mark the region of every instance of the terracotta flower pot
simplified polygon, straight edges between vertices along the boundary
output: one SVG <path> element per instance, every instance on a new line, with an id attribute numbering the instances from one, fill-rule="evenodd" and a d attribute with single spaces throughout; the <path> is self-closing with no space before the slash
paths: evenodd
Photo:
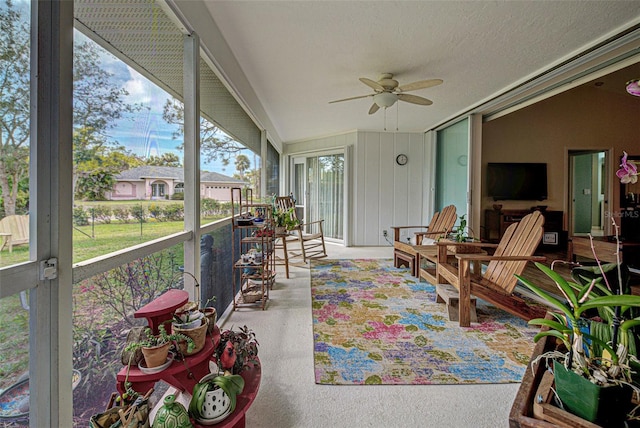
<path id="1" fill-rule="evenodd" d="M 208 320 L 208 325 L 207 334 L 212 334 L 213 331 L 215 327 L 217 320 L 217 312 L 215 308 L 211 307 L 206 307 L 200 310 L 205 314 L 205 316 Z"/>
<path id="2" fill-rule="evenodd" d="M 179 351 L 184 355 L 192 355 L 198 352 L 203 349 L 205 342 L 207 331 L 208 325 L 208 321 L 206 317 L 201 320 L 201 325 L 195 328 L 188 329 L 184 329 L 176 326 L 172 326 L 173 333 L 180 333 L 190 337 L 194 342 L 195 346 L 193 350 L 190 352 L 187 351 L 187 345 L 186 341 L 182 341 L 178 343 Z"/>
<path id="3" fill-rule="evenodd" d="M 171 345 L 171 342 L 167 342 L 167 343 L 153 347 L 142 347 L 142 351 L 145 361 L 147 368 L 157 367 L 165 363 L 167 360 L 169 349 Z"/>

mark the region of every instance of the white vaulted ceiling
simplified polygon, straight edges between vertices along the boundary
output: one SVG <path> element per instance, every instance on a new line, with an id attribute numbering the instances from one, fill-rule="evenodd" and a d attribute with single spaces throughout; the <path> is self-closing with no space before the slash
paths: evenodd
<path id="1" fill-rule="evenodd" d="M 421 106 L 400 102 L 386 111 L 387 128 L 401 131 L 424 131 L 437 126 L 515 87 L 523 87 L 533 78 L 554 69 L 630 29 L 635 31 L 640 23 L 640 1 L 256 1 L 219 1 L 171 0 L 164 4 L 188 24 L 186 28 L 199 34 L 204 51 L 212 56 L 218 73 L 260 128 L 266 129 L 272 141 L 289 142 L 360 129 L 381 131 L 385 124 L 383 109 L 372 115 L 367 114 L 373 100 L 369 98 L 329 104 L 333 100 L 369 94 L 374 92 L 357 79 L 362 76 L 376 81 L 381 73 L 390 72 L 402 84 L 433 78 L 444 79 L 444 84 L 410 93 L 431 99 L 434 105 Z M 86 4 L 104 3 L 99 0 L 81 0 Z"/>

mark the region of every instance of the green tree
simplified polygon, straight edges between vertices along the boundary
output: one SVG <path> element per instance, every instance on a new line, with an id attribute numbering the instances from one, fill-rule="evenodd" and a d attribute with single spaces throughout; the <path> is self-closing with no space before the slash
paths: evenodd
<path id="1" fill-rule="evenodd" d="M 30 123 L 30 15 L 27 2 L 21 2 L 14 6 L 13 0 L 6 0 L 0 7 L 0 189 L 5 215 L 15 214 L 17 202 L 20 198 L 20 190 L 28 187 Z M 108 156 L 108 152 L 114 149 L 115 142 L 109 139 L 107 131 L 115 125 L 115 121 L 127 114 L 139 111 L 140 106 L 126 103 L 124 99 L 127 93 L 109 72 L 103 69 L 100 59 L 101 54 L 96 43 L 77 36 L 74 41 L 74 62 L 73 66 L 74 80 L 73 96 L 74 156 L 73 185 L 76 191 L 79 177 L 93 173 L 91 159 L 101 156 Z"/>
<path id="2" fill-rule="evenodd" d="M 74 86 L 73 90 L 74 102 L 73 110 L 74 122 L 74 167 L 73 176 L 74 194 L 86 195 L 87 191 L 95 197 L 102 198 L 105 191 L 110 189 L 109 184 L 113 186 L 113 175 L 134 165 L 136 161 L 129 159 L 118 166 L 118 157 L 111 158 L 114 162 L 109 161 L 112 152 L 124 150 L 108 137 L 108 130 L 113 128 L 117 120 L 128 114 L 140 111 L 142 107 L 138 104 L 130 104 L 124 101 L 128 93 L 114 78 L 113 74 L 102 68 L 100 53 L 96 44 L 88 40 L 80 43 L 74 43 Z M 82 175 L 85 188 L 79 193 L 78 181 Z M 111 55 L 105 52 L 104 55 Z"/>
<path id="3" fill-rule="evenodd" d="M 201 154 L 202 152 L 204 162 L 210 162 L 220 160 L 225 166 L 229 165 L 230 161 L 234 155 L 246 149 L 243 145 L 226 135 L 216 126 L 212 123 L 201 117 L 200 122 Z M 184 104 L 176 100 L 167 100 L 163 109 L 163 118 L 167 123 L 177 125 L 179 129 L 173 133 L 173 139 L 182 139 L 184 134 Z M 182 149 L 185 144 L 180 144 L 177 148 Z"/>
<path id="4" fill-rule="evenodd" d="M 236 156 L 235 165 L 236 169 L 239 173 L 234 175 L 241 180 L 245 180 L 245 171 L 247 171 L 250 167 L 251 166 L 249 158 L 244 154 L 240 154 Z"/>
<path id="5" fill-rule="evenodd" d="M 255 198 L 261 198 L 260 189 L 260 182 L 261 178 L 259 169 L 252 169 L 247 172 L 242 179 L 250 181 L 249 187 L 253 190 Z"/>
<path id="6" fill-rule="evenodd" d="M 5 215 L 15 214 L 19 190 L 28 179 L 30 109 L 29 105 L 30 99 L 30 27 L 27 19 L 29 15 L 27 5 L 22 5 L 21 9 L 16 9 L 11 0 L 7 0 L 4 8 L 0 8 L 0 189 Z"/>
<path id="7" fill-rule="evenodd" d="M 107 192 L 111 191 L 116 182 L 114 176 L 125 170 L 141 165 L 142 163 L 141 159 L 129 153 L 122 147 L 114 148 L 101 146 L 91 153 L 85 159 L 78 161 L 78 178 L 76 190 L 76 197 L 88 200 L 105 200 Z"/>
<path id="8" fill-rule="evenodd" d="M 181 167 L 182 165 L 179 156 L 173 153 L 165 153 L 161 156 L 150 156 L 144 163 L 145 165 L 156 166 L 160 166 Z"/>

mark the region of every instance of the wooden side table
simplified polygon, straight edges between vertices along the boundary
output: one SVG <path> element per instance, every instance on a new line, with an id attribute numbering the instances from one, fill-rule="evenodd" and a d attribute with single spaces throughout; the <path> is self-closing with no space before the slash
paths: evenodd
<path id="1" fill-rule="evenodd" d="M 606 237 L 593 237 L 593 247 L 599 259 L 604 262 L 616 263 L 616 248 L 617 242 Z M 575 261 L 576 256 L 592 259 L 594 259 L 590 237 L 572 236 L 571 241 L 569 259 Z M 620 241 L 619 248 L 621 252 L 621 260 L 631 265 L 636 266 L 640 265 L 638 258 L 638 248 L 640 248 L 640 242 L 632 241 Z"/>

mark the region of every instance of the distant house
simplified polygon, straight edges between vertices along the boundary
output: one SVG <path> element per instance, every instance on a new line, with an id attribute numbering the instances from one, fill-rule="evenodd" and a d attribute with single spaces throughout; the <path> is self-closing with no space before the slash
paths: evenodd
<path id="1" fill-rule="evenodd" d="M 116 183 L 112 192 L 107 194 L 107 198 L 113 200 L 147 200 L 171 198 L 174 193 L 182 193 L 184 189 L 184 170 L 179 167 L 155 166 L 142 166 L 124 171 L 115 177 Z M 214 172 L 201 171 L 200 194 L 201 198 L 215 199 L 219 201 L 230 201 L 230 188 L 247 186 L 247 182 Z"/>

